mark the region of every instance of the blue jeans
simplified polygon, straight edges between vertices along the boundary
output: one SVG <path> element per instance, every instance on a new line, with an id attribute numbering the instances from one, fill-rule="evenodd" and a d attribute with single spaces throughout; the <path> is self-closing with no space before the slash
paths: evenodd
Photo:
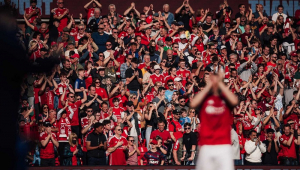
<path id="1" fill-rule="evenodd" d="M 244 165 L 244 154 L 241 154 L 241 159 L 235 159 L 234 161 L 234 165 Z"/>
<path id="2" fill-rule="evenodd" d="M 106 165 L 106 157 L 102 158 L 98 158 L 90 157 L 88 160 L 88 165 Z"/>

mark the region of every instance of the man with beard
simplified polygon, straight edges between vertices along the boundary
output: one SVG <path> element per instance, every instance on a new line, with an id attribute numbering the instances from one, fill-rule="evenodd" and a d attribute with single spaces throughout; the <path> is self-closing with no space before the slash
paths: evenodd
<path id="1" fill-rule="evenodd" d="M 295 130 L 291 128 L 291 126 L 290 124 L 286 124 L 284 127 L 284 133 L 279 139 L 281 145 L 280 146 L 283 151 L 283 155 L 282 164 L 285 165 L 298 165 L 296 151 L 295 145 L 300 145 L 300 130 L 298 127 L 297 134 L 297 140 L 294 136 Z"/>

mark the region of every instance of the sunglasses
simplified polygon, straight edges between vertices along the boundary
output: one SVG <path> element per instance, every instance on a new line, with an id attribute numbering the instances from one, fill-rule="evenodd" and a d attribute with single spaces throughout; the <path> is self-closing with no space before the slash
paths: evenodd
<path id="1" fill-rule="evenodd" d="M 77 98 L 77 100 L 80 100 L 82 98 Z"/>
<path id="2" fill-rule="evenodd" d="M 182 113 L 177 113 L 174 115 L 180 116 L 181 114 Z"/>
<path id="3" fill-rule="evenodd" d="M 121 129 L 117 129 L 117 131 L 124 131 Z"/>
<path id="4" fill-rule="evenodd" d="M 180 101 L 180 103 L 186 102 L 184 101 Z"/>
<path id="5" fill-rule="evenodd" d="M 201 53 L 196 53 L 196 55 L 201 55 Z"/>
<path id="6" fill-rule="evenodd" d="M 92 112 L 92 110 L 88 110 L 87 112 Z"/>
<path id="7" fill-rule="evenodd" d="M 74 96 L 69 96 L 70 98 L 74 98 Z"/>
<path id="8" fill-rule="evenodd" d="M 48 107 L 44 107 L 43 109 L 48 109 Z"/>
<path id="9" fill-rule="evenodd" d="M 128 58 L 128 60 L 132 60 L 134 58 Z"/>
<path id="10" fill-rule="evenodd" d="M 99 55 L 99 57 L 104 57 L 104 55 Z"/>
<path id="11" fill-rule="evenodd" d="M 179 48 L 177 47 L 172 47 L 175 48 Z"/>
<path id="12" fill-rule="evenodd" d="M 99 82 L 94 82 L 97 83 L 101 83 Z"/>
<path id="13" fill-rule="evenodd" d="M 190 130 L 192 128 L 188 127 L 186 128 L 183 129 L 185 130 Z"/>
<path id="14" fill-rule="evenodd" d="M 106 44 L 106 46 L 111 46 L 113 44 Z"/>
<path id="15" fill-rule="evenodd" d="M 58 4 L 64 4 L 64 2 L 58 2 Z"/>
<path id="16" fill-rule="evenodd" d="M 115 33 L 119 33 L 117 32 L 112 32 Z"/>
<path id="17" fill-rule="evenodd" d="M 190 111 L 190 113 L 195 113 L 195 111 Z"/>
<path id="18" fill-rule="evenodd" d="M 77 30 L 84 30 L 84 28 L 80 28 Z"/>
<path id="19" fill-rule="evenodd" d="M 130 142 L 134 142 L 134 140 L 129 140 Z"/>
<path id="20" fill-rule="evenodd" d="M 98 28 L 98 30 L 103 30 L 105 28 Z"/>

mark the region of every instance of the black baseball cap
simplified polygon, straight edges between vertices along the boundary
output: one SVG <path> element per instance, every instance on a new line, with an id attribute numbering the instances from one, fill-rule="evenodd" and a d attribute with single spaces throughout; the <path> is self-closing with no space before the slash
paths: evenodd
<path id="1" fill-rule="evenodd" d="M 267 133 L 274 133 L 275 131 L 271 128 L 269 128 L 265 131 L 267 131 Z"/>
<path id="2" fill-rule="evenodd" d="M 131 106 L 133 106 L 133 102 L 131 101 L 129 101 L 125 104 L 130 107 Z"/>
<path id="3" fill-rule="evenodd" d="M 47 127 L 51 127 L 51 123 L 48 121 L 47 121 L 43 123 L 43 126 Z"/>
<path id="4" fill-rule="evenodd" d="M 167 37 L 166 36 L 165 41 L 172 41 L 172 38 L 171 37 Z"/>
<path id="5" fill-rule="evenodd" d="M 175 109 L 174 111 L 173 109 L 173 114 L 181 113 L 179 110 Z"/>

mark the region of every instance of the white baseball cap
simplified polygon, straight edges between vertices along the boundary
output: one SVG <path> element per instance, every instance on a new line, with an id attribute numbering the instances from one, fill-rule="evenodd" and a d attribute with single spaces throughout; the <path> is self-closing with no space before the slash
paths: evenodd
<path id="1" fill-rule="evenodd" d="M 177 77 L 173 80 L 177 82 L 178 82 L 182 80 L 180 77 Z"/>
<path id="2" fill-rule="evenodd" d="M 155 65 L 154 68 L 154 70 L 158 70 L 159 69 L 160 70 L 161 69 L 159 65 Z"/>
<path id="3" fill-rule="evenodd" d="M 180 39 L 186 39 L 186 35 L 185 34 L 181 34 L 180 37 Z"/>

